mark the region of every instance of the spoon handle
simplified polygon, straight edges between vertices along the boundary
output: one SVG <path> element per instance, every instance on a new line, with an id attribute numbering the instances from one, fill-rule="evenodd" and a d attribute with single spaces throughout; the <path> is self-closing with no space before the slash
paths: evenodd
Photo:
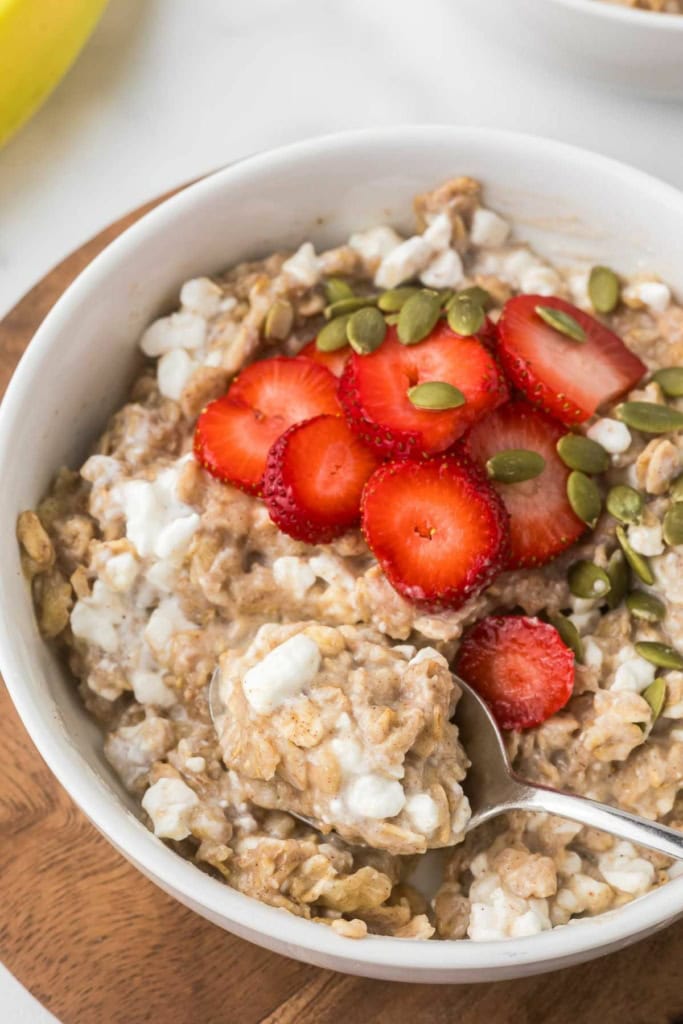
<path id="1" fill-rule="evenodd" d="M 572 820 L 608 833 L 674 858 L 683 859 L 683 833 L 663 825 L 596 801 L 530 783 L 517 779 L 518 789 L 515 804 L 520 809 L 542 811 Z"/>

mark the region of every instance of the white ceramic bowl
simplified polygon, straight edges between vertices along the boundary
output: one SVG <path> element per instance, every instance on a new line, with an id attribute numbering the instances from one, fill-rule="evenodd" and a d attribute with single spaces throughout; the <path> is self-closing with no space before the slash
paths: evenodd
<path id="1" fill-rule="evenodd" d="M 600 81 L 617 89 L 660 98 L 683 98 L 683 15 L 665 14 L 633 9 L 597 0 L 460 0 L 465 3 L 471 17 L 481 22 L 491 34 L 505 40 L 505 44 L 520 47 L 531 59 L 540 60 L 553 69 L 560 67 L 575 77 L 586 77 Z"/>
<path id="2" fill-rule="evenodd" d="M 187 189 L 128 230 L 79 276 L 41 326 L 18 367 L 0 411 L 0 663 L 13 699 L 38 750 L 72 798 L 119 851 L 168 893 L 222 927 L 280 953 L 338 970 L 393 980 L 447 982 L 501 979 L 558 968 L 616 949 L 671 922 L 683 909 L 683 877 L 615 912 L 525 939 L 497 943 L 425 942 L 374 937 L 358 942 L 247 898 L 203 873 L 168 849 L 138 819 L 138 810 L 102 756 L 100 732 L 82 708 L 66 671 L 38 634 L 15 543 L 15 521 L 19 510 L 36 505 L 59 464 L 77 466 L 108 416 L 122 400 L 136 362 L 136 340 L 146 323 L 175 300 L 180 283 L 193 274 L 220 270 L 237 259 L 257 255 L 310 238 L 319 246 L 341 241 L 353 230 L 389 219 L 409 228 L 411 196 L 453 174 L 466 173 L 484 180 L 488 204 L 517 220 L 518 229 L 546 256 L 568 262 L 585 257 L 625 272 L 654 267 L 683 294 L 683 196 L 667 185 L 601 157 L 552 142 L 504 133 L 444 127 L 407 128 L 349 134 L 318 139 L 250 158 Z"/>

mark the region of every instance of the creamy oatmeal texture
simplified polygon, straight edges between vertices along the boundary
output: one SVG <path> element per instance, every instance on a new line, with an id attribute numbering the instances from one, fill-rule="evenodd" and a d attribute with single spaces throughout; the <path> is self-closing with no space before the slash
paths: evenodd
<path id="1" fill-rule="evenodd" d="M 369 227 L 336 249 L 319 253 L 310 245 L 183 285 L 179 309 L 151 325 L 140 340 L 147 366 L 80 471 L 62 469 L 39 508 L 19 516 L 18 535 L 42 633 L 64 652 L 87 710 L 101 722 L 106 756 L 129 790 L 138 796 L 149 826 L 180 853 L 244 893 L 357 938 L 372 932 L 400 937 L 486 940 L 526 936 L 616 907 L 667 881 L 669 861 L 570 822 L 518 811 L 464 836 L 470 810 L 461 787 L 468 763 L 451 720 L 460 691 L 448 668 L 464 628 L 488 613 L 521 609 L 528 615 L 566 613 L 582 637 L 583 651 L 570 704 L 539 727 L 506 736 L 516 768 L 528 777 L 595 797 L 683 829 L 683 672 L 656 669 L 634 646 L 647 639 L 683 647 L 683 547 L 666 543 L 661 524 L 672 502 L 670 483 L 681 471 L 683 441 L 677 433 L 649 440 L 606 411 L 583 428 L 610 453 L 610 482 L 632 483 L 648 498 L 645 514 L 626 530 L 633 549 L 650 557 L 656 580 L 647 590 L 666 606 L 663 621 L 647 622 L 602 601 L 570 594 L 566 569 L 580 557 L 604 567 L 615 548 L 614 521 L 607 515 L 579 544 L 544 568 L 507 573 L 457 611 L 427 612 L 406 602 L 389 585 L 358 530 L 327 545 L 309 546 L 278 531 L 261 502 L 210 477 L 191 456 L 194 421 L 207 402 L 223 393 L 239 367 L 265 354 L 296 354 L 323 324 L 323 278 L 339 274 L 360 288 L 390 288 L 415 278 L 430 288 L 486 287 L 495 301 L 492 320 L 512 293 L 559 295 L 590 311 L 587 267 L 552 267 L 514 237 L 509 222 L 485 206 L 477 182 L 460 177 L 416 198 L 417 234 L 404 239 L 389 226 Z M 626 283 L 610 324 L 651 369 L 683 363 L 683 311 L 655 275 L 645 274 Z M 438 890 L 426 897 L 410 883 L 418 853 L 451 846 Z M 216 730 L 208 712 L 208 682 L 219 665 L 222 711 Z M 657 721 L 643 693 L 656 676 L 665 681 L 665 704 Z M 648 383 L 630 397 L 664 403 L 660 385 Z M 286 810 L 318 819 L 322 830 L 311 829 Z"/>
<path id="2" fill-rule="evenodd" d="M 680 0 L 602 0 L 605 2 L 640 10 L 652 12 L 674 14 L 683 14 L 683 5 Z"/>

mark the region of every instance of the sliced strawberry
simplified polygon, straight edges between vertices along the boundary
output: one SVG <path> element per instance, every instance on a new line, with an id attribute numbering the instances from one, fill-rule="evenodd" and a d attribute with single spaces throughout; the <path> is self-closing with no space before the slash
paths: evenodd
<path id="1" fill-rule="evenodd" d="M 508 553 L 508 518 L 502 502 L 478 469 L 465 458 L 442 456 L 422 462 L 396 462 L 381 466 L 368 481 L 362 498 L 362 528 L 367 541 L 393 587 L 408 600 L 434 607 L 456 607 L 491 583 L 506 561 Z"/>
<path id="2" fill-rule="evenodd" d="M 251 364 L 240 373 L 225 396 L 210 403 L 202 412 L 195 427 L 194 448 L 196 458 L 212 475 L 251 493 L 259 493 L 268 452 L 274 441 L 292 425 L 321 414 L 339 414 L 341 410 L 336 396 L 337 380 L 327 369 L 306 358 L 276 357 Z"/>
<path id="3" fill-rule="evenodd" d="M 493 455 L 508 449 L 525 449 L 539 453 L 545 459 L 545 468 L 538 477 L 519 483 L 492 483 L 504 502 L 510 517 L 511 550 L 508 568 L 530 567 L 544 564 L 575 542 L 587 527 L 573 512 L 567 498 L 567 481 L 570 471 L 557 454 L 556 443 L 566 432 L 566 428 L 556 420 L 521 399 L 516 399 L 500 407 L 476 424 L 461 441 L 458 448 L 482 468 Z"/>
<path id="4" fill-rule="evenodd" d="M 500 359 L 508 378 L 535 405 L 552 414 L 566 424 L 586 421 L 600 407 L 622 395 L 634 386 L 646 372 L 646 367 L 626 346 L 618 336 L 593 317 L 560 298 L 534 295 L 522 295 L 510 299 L 504 306 L 498 325 Z M 536 312 L 536 306 L 551 307 L 569 315 L 582 327 L 586 337 L 584 342 L 575 341 L 547 324 Z"/>
<path id="5" fill-rule="evenodd" d="M 379 464 L 379 460 L 371 450 L 352 434 L 343 416 L 323 415 L 292 426 L 275 442 L 269 453 L 263 482 L 263 495 L 272 520 L 284 532 L 296 539 L 311 543 L 327 543 L 359 522 L 361 495 L 366 482 Z"/>
<path id="6" fill-rule="evenodd" d="M 421 458 L 447 449 L 472 423 L 507 399 L 507 389 L 500 371 L 492 355 L 476 337 L 462 337 L 453 333 L 442 321 L 423 342 L 407 347 L 399 342 L 394 328 L 389 328 L 383 344 L 372 354 L 363 356 L 352 353 L 340 382 L 340 399 L 353 430 L 385 458 Z M 408 389 L 426 381 L 442 381 L 456 386 L 466 398 L 465 404 L 455 409 L 440 411 L 417 409 L 408 399 Z"/>
<path id="7" fill-rule="evenodd" d="M 454 670 L 485 700 L 501 728 L 519 730 L 537 726 L 565 706 L 572 694 L 574 679 L 574 655 L 561 639 L 555 628 L 535 618 L 514 616 L 490 616 L 479 621 L 462 639 Z"/>
<path id="8" fill-rule="evenodd" d="M 351 352 L 351 348 L 347 346 L 332 352 L 325 352 L 318 349 L 315 340 L 306 345 L 301 351 L 299 355 L 310 359 L 324 366 L 337 377 L 341 377 Z"/>

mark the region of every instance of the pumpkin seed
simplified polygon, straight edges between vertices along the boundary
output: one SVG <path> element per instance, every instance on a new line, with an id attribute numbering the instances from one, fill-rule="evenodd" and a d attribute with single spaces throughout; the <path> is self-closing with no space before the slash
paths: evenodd
<path id="1" fill-rule="evenodd" d="M 570 648 L 573 652 L 577 661 L 581 663 L 584 656 L 582 639 L 576 627 L 572 621 L 561 613 L 548 616 L 549 621 L 556 629 L 565 645 Z"/>
<path id="2" fill-rule="evenodd" d="M 635 489 L 627 485 L 617 485 L 609 489 L 606 500 L 606 506 L 609 513 L 621 523 L 632 523 L 637 522 L 641 514 L 644 502 L 642 495 Z"/>
<path id="3" fill-rule="evenodd" d="M 568 582 L 571 593 L 575 596 L 586 599 L 592 599 L 606 596 L 609 592 L 611 587 L 610 579 L 606 571 L 588 560 L 580 560 L 570 567 L 568 573 Z"/>
<path id="4" fill-rule="evenodd" d="M 410 286 L 405 286 L 396 288 L 386 291 L 379 296 L 378 301 L 378 306 L 381 311 L 388 313 L 396 313 L 400 311 L 407 300 L 419 291 L 418 287 Z"/>
<path id="5" fill-rule="evenodd" d="M 645 433 L 658 434 L 675 431 L 683 429 L 683 413 L 662 404 L 636 401 L 621 403 L 616 410 L 616 416 L 628 426 Z"/>
<path id="6" fill-rule="evenodd" d="M 567 496 L 572 509 L 577 516 L 592 529 L 596 525 L 602 509 L 602 500 L 599 488 L 592 479 L 583 473 L 575 470 L 570 473 L 567 482 Z"/>
<path id="7" fill-rule="evenodd" d="M 569 433 L 559 439 L 556 446 L 558 453 L 565 464 L 571 469 L 580 471 L 587 474 L 603 473 L 609 468 L 610 460 L 608 454 L 602 446 L 589 438 L 579 434 Z"/>
<path id="8" fill-rule="evenodd" d="M 455 297 L 456 294 L 453 289 L 449 288 L 444 289 L 439 289 L 439 297 L 440 295 L 442 309 L 446 309 L 450 303 Z"/>
<path id="9" fill-rule="evenodd" d="M 524 449 L 508 449 L 499 452 L 488 460 L 486 464 L 487 473 L 490 479 L 503 483 L 518 483 L 538 477 L 543 471 L 545 467 L 545 459 L 537 452 Z"/>
<path id="10" fill-rule="evenodd" d="M 458 293 L 457 297 L 462 299 L 466 298 L 477 304 L 486 311 L 490 310 L 494 305 L 494 300 L 490 293 L 485 289 L 479 286 L 475 285 L 464 289 Z"/>
<path id="11" fill-rule="evenodd" d="M 360 355 L 367 355 L 376 350 L 383 343 L 387 328 L 383 315 L 374 307 L 370 306 L 358 310 L 351 315 L 347 323 L 346 332 L 349 343 L 354 351 Z"/>
<path id="12" fill-rule="evenodd" d="M 683 503 L 677 502 L 670 506 L 664 517 L 663 524 L 663 536 L 666 543 L 672 546 L 683 545 Z"/>
<path id="13" fill-rule="evenodd" d="M 664 707 L 666 696 L 666 683 L 664 677 L 658 677 L 643 691 L 641 695 L 651 708 L 652 714 L 652 725 L 658 719 Z"/>
<path id="14" fill-rule="evenodd" d="M 354 297 L 354 292 L 348 283 L 339 278 L 329 278 L 324 283 L 324 290 L 327 303 L 330 305 L 342 300 Z"/>
<path id="15" fill-rule="evenodd" d="M 333 352 L 344 347 L 348 344 L 347 330 L 347 326 L 350 319 L 350 314 L 346 314 L 335 318 L 325 325 L 318 334 L 316 341 L 316 347 L 319 351 L 326 352 Z"/>
<path id="16" fill-rule="evenodd" d="M 657 382 L 666 396 L 675 398 L 679 397 L 683 397 L 683 367 L 671 367 L 660 369 L 653 374 L 653 380 Z"/>
<path id="17" fill-rule="evenodd" d="M 399 341 L 405 345 L 417 344 L 429 335 L 439 318 L 441 311 L 441 299 L 437 293 L 429 290 L 420 290 L 406 300 L 400 311 L 397 331 Z"/>
<path id="18" fill-rule="evenodd" d="M 400 316 L 399 312 L 394 314 L 389 314 L 385 315 L 385 320 L 388 326 L 397 326 Z"/>
<path id="19" fill-rule="evenodd" d="M 612 313 L 620 301 L 620 285 L 616 274 L 610 269 L 603 266 L 596 266 L 591 269 L 588 284 L 588 292 L 591 303 L 596 312 L 606 314 Z"/>
<path id="20" fill-rule="evenodd" d="M 540 318 L 551 327 L 560 333 L 579 343 L 584 343 L 586 339 L 585 331 L 577 321 L 563 310 L 548 306 L 539 305 L 535 307 L 535 311 Z"/>
<path id="21" fill-rule="evenodd" d="M 485 319 L 485 314 L 481 305 L 469 298 L 458 295 L 451 301 L 447 309 L 447 321 L 451 330 L 460 335 L 466 337 L 476 334 L 483 326 Z"/>
<path id="22" fill-rule="evenodd" d="M 621 548 L 629 565 L 638 578 L 644 583 L 649 586 L 653 585 L 655 581 L 654 575 L 647 557 L 637 552 L 633 549 L 628 541 L 625 529 L 621 525 L 616 527 L 616 535 Z"/>
<path id="23" fill-rule="evenodd" d="M 630 581 L 630 573 L 628 564 L 621 549 L 616 549 L 608 559 L 607 572 L 611 584 L 611 588 L 607 596 L 607 604 L 611 611 L 620 605 L 629 587 Z"/>
<path id="24" fill-rule="evenodd" d="M 324 314 L 328 320 L 344 314 L 351 313 L 363 308 L 376 305 L 376 296 L 352 296 L 337 300 L 325 307 Z"/>
<path id="25" fill-rule="evenodd" d="M 630 593 L 626 599 L 626 605 L 630 613 L 636 618 L 643 621 L 651 623 L 660 621 L 665 617 L 666 609 L 663 603 L 656 597 L 643 591 L 637 590 Z"/>
<path id="26" fill-rule="evenodd" d="M 666 669 L 679 670 L 683 669 L 683 656 L 671 646 L 662 643 L 650 641 L 643 641 L 635 643 L 634 647 L 639 656 L 658 667 Z"/>
<path id="27" fill-rule="evenodd" d="M 681 474 L 673 480 L 669 489 L 669 496 L 673 502 L 678 502 L 683 501 L 683 474 Z"/>
<path id="28" fill-rule="evenodd" d="M 277 299 L 270 308 L 265 319 L 264 330 L 264 334 L 267 339 L 285 340 L 291 331 L 294 319 L 294 311 L 292 305 L 287 300 L 281 299 Z"/>
<path id="29" fill-rule="evenodd" d="M 447 382 L 433 381 L 420 384 L 408 389 L 407 395 L 411 403 L 420 409 L 440 411 L 457 408 L 465 404 L 466 399 L 460 390 Z"/>

